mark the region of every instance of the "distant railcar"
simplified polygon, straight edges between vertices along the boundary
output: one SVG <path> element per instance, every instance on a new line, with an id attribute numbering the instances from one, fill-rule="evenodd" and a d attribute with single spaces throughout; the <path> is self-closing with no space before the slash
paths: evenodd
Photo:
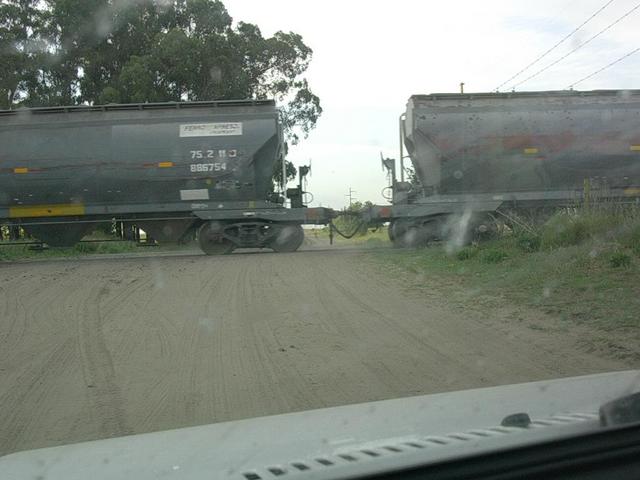
<path id="1" fill-rule="evenodd" d="M 584 197 L 584 184 L 606 187 L 606 196 L 619 201 L 635 201 L 640 195 L 640 91 L 635 90 L 581 91 L 415 95 L 408 100 L 406 112 L 400 119 L 401 156 L 399 180 L 395 174 L 395 163 L 385 162 L 392 173 L 392 206 L 375 208 L 370 214 L 376 221 L 391 221 L 390 237 L 400 245 L 414 245 L 442 235 L 443 229 L 452 219 L 475 216 L 508 208 L 531 208 L 566 205 Z M 404 154 L 405 147 L 414 169 L 416 182 L 405 181 Z"/>

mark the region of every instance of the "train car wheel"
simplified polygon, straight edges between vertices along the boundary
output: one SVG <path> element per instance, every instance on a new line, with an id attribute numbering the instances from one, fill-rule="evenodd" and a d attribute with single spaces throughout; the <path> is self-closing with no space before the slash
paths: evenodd
<path id="1" fill-rule="evenodd" d="M 269 245 L 273 250 L 280 253 L 296 251 L 302 244 L 304 240 L 304 229 L 299 225 L 285 225 L 277 227 L 279 230 L 275 238 Z"/>
<path id="2" fill-rule="evenodd" d="M 389 239 L 393 242 L 394 246 L 402 248 L 414 248 L 419 245 L 418 235 L 418 230 L 415 226 L 404 220 L 394 220 L 389 227 Z"/>
<path id="3" fill-rule="evenodd" d="M 206 222 L 198 229 L 198 242 L 202 251 L 208 255 L 220 255 L 232 253 L 234 247 L 233 243 L 227 239 L 223 237 L 222 233 L 223 229 L 223 225 L 218 222 Z"/>

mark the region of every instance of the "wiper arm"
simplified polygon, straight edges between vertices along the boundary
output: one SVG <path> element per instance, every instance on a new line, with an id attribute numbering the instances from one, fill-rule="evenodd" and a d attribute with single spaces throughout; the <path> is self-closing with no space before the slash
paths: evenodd
<path id="1" fill-rule="evenodd" d="M 640 422 L 640 392 L 618 398 L 601 406 L 599 410 L 600 422 L 602 426 L 617 426 Z"/>
<path id="2" fill-rule="evenodd" d="M 628 425 L 634 423 L 640 423 L 640 392 L 625 395 L 604 404 L 599 408 L 599 413 L 600 423 L 602 427 Z M 522 412 L 506 416 L 501 422 L 501 426 L 527 428 L 531 425 L 531 419 L 527 413 Z"/>

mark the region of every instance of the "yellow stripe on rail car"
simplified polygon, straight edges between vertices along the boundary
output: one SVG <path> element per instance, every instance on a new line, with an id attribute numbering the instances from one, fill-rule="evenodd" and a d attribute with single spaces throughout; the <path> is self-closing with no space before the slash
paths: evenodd
<path id="1" fill-rule="evenodd" d="M 54 204 L 52 205 L 15 206 L 9 207 L 9 218 L 40 217 L 69 216 L 81 215 L 85 215 L 85 206 L 82 204 Z"/>
<path id="2" fill-rule="evenodd" d="M 28 171 L 30 170 L 26 167 L 17 167 L 13 169 L 13 172 L 17 174 L 22 174 L 30 172 Z"/>
<path id="3" fill-rule="evenodd" d="M 160 162 L 156 165 L 160 168 L 167 168 L 172 167 L 174 166 L 173 162 L 167 161 L 165 162 Z"/>
<path id="4" fill-rule="evenodd" d="M 625 196 L 640 196 L 640 188 L 635 187 L 631 187 L 630 188 L 626 188 L 623 192 Z"/>
<path id="5" fill-rule="evenodd" d="M 524 148 L 524 153 L 527 154 L 537 154 L 539 150 L 537 150 L 539 149 L 534 147 L 530 147 L 528 148 Z"/>
<path id="6" fill-rule="evenodd" d="M 630 148 L 631 151 L 636 151 L 640 152 L 640 145 L 631 145 Z"/>

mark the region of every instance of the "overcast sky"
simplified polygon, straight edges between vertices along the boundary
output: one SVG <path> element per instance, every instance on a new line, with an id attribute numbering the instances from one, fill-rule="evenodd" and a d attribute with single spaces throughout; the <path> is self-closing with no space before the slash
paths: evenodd
<path id="1" fill-rule="evenodd" d="M 234 20 L 258 24 L 265 36 L 280 30 L 298 32 L 315 52 L 307 77 L 314 92 L 320 97 L 324 111 L 316 129 L 290 153 L 289 160 L 301 165 L 312 159 L 313 169 L 308 188 L 315 196 L 314 204 L 339 208 L 348 203 L 347 192 L 352 187 L 357 199 L 385 203 L 380 191 L 388 184 L 379 162 L 380 152 L 387 156 L 398 157 L 398 118 L 411 94 L 459 91 L 459 82 L 465 82 L 465 92 L 491 91 L 564 37 L 604 5 L 608 0 L 469 0 L 447 1 L 407 0 L 223 0 Z M 539 90 L 562 89 L 640 46 L 640 13 L 639 9 L 569 57 L 528 82 L 518 86 L 516 90 Z M 576 34 L 524 74 L 502 88 L 509 91 L 516 83 L 556 60 L 610 24 L 636 5 L 638 0 L 615 0 Z M 582 90 L 629 88 L 640 88 L 637 82 L 640 57 L 638 53 L 574 88 Z"/>

